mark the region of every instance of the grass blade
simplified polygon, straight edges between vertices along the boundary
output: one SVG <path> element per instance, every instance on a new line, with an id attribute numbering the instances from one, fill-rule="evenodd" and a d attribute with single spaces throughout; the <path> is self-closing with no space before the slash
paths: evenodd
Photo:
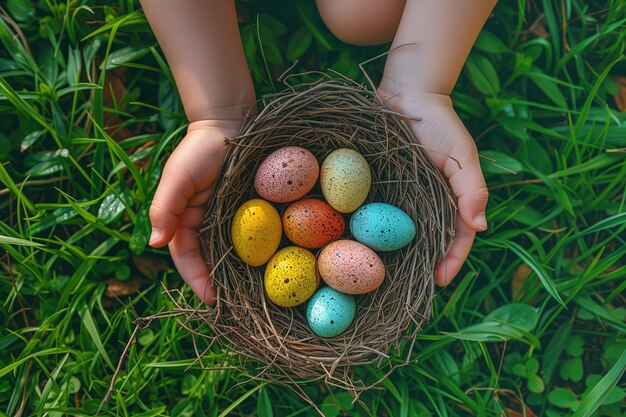
<path id="1" fill-rule="evenodd" d="M 509 249 L 514 253 L 536 273 L 547 292 L 560 304 L 564 307 L 566 307 L 558 292 L 554 283 L 542 265 L 523 248 L 515 242 L 504 240 L 493 241 L 485 240 L 484 243 L 494 246 Z"/>
<path id="2" fill-rule="evenodd" d="M 573 415 L 573 417 L 588 417 L 592 416 L 608 395 L 621 379 L 626 369 L 626 351 L 624 351 L 611 369 L 599 382 L 595 387 L 584 396 Z"/>
<path id="3" fill-rule="evenodd" d="M 226 408 L 220 413 L 218 417 L 225 417 L 245 400 L 253 394 L 261 389 L 267 385 L 267 381 L 259 384 L 255 387 L 250 390 L 233 402 Z"/>
<path id="4" fill-rule="evenodd" d="M 0 245 L 5 244 L 14 245 L 27 246 L 38 247 L 45 246 L 45 245 L 27 240 L 1 235 L 0 236 Z"/>

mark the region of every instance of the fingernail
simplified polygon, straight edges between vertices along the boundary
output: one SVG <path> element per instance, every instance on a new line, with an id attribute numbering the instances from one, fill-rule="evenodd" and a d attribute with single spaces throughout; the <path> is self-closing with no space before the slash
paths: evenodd
<path id="1" fill-rule="evenodd" d="M 486 230 L 488 226 L 487 225 L 486 217 L 484 212 L 478 214 L 472 219 L 476 226 L 477 226 L 482 230 Z"/>
<path id="2" fill-rule="evenodd" d="M 152 228 L 151 237 L 150 235 L 149 245 L 151 245 L 151 246 L 161 239 L 162 235 L 162 233 L 159 229 L 155 228 Z"/>

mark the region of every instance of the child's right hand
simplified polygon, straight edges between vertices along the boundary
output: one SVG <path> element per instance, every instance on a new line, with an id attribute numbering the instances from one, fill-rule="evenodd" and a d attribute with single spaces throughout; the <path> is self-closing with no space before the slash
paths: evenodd
<path id="1" fill-rule="evenodd" d="M 154 247 L 161 247 L 169 243 L 170 252 L 178 271 L 182 277 L 200 299 L 209 303 L 215 299 L 215 291 L 212 285 L 207 265 L 200 252 L 200 243 L 195 229 L 203 224 L 210 188 L 219 172 L 222 158 L 225 148 L 224 138 L 236 137 L 241 124 L 241 120 L 225 121 L 201 120 L 190 123 L 187 134 L 174 151 L 166 163 L 149 212 L 152 225 L 152 232 L 149 244 Z"/>

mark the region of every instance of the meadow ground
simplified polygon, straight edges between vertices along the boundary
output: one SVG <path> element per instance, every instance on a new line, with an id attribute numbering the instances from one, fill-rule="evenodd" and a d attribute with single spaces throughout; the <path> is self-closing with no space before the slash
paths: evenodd
<path id="1" fill-rule="evenodd" d="M 491 195 L 487 214 L 492 227 L 478 238 L 463 270 L 453 284 L 437 293 L 434 316 L 413 347 L 420 361 L 400 369 L 353 405 L 348 394 L 311 381 L 304 389 L 327 415 L 450 416 L 626 416 L 624 371 L 626 367 L 625 311 L 626 149 L 626 4 L 621 0 L 501 0 L 479 37 L 453 93 L 456 108 L 477 141 Z M 161 289 L 183 287 L 166 251 L 146 248 L 150 227 L 147 211 L 164 162 L 187 126 L 171 75 L 137 1 L 6 0 L 0 13 L 0 247 L 0 416 L 93 415 L 106 394 L 116 365 L 133 330 L 132 318 L 173 308 Z M 281 416 L 312 415 L 312 408 L 293 393 L 276 385 L 250 382 L 233 370 L 201 371 L 188 336 L 173 319 L 163 319 L 138 334 L 101 415 L 156 416 Z M 259 95 L 281 87 L 274 80 L 297 58 L 299 71 L 330 68 L 363 82 L 358 63 L 385 51 L 385 47 L 350 47 L 337 40 L 323 27 L 311 0 L 289 3 L 253 0 L 238 3 L 245 50 Z M 203 358 L 206 365 L 223 364 L 226 353 L 215 348 Z M 381 75 L 381 60 L 367 66 L 374 79 Z M 363 368 L 364 379 L 376 377 L 375 368 Z"/>

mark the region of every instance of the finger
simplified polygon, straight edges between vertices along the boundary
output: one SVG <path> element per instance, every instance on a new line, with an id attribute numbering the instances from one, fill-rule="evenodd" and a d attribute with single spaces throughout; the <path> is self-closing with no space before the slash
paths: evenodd
<path id="1" fill-rule="evenodd" d="M 457 134 L 465 136 L 455 148 L 451 149 L 451 158 L 446 163 L 444 167 L 444 172 L 448 179 L 453 192 L 457 196 L 459 212 L 466 225 L 477 231 L 483 231 L 487 229 L 487 223 L 485 212 L 489 194 L 483 174 L 480 165 L 475 143 L 465 128 L 461 124 L 457 130 Z"/>
<path id="2" fill-rule="evenodd" d="M 206 189 L 196 193 L 188 202 L 188 207 L 204 207 L 208 201 L 211 188 Z M 200 220 L 197 224 L 199 225 L 201 222 Z"/>
<path id="3" fill-rule="evenodd" d="M 214 302 L 216 294 L 215 289 L 213 288 L 209 270 L 200 252 L 200 243 L 195 230 L 187 227 L 182 227 L 177 230 L 175 235 L 169 245 L 170 252 L 178 271 L 183 279 L 196 295 L 204 302 L 210 304 Z"/>
<path id="4" fill-rule="evenodd" d="M 150 218 L 152 222 L 153 231 L 150 240 L 150 246 L 161 247 L 171 240 L 176 232 L 178 220 L 189 204 L 189 200 L 200 190 L 210 187 L 219 170 L 220 164 L 220 157 L 224 147 L 222 134 L 215 134 L 222 140 L 212 140 L 208 137 L 206 132 L 196 131 L 188 134 L 176 148 L 166 163 L 150 209 Z"/>
<path id="5" fill-rule="evenodd" d="M 161 178 L 152 202 L 149 212 L 152 228 L 152 232 L 149 243 L 152 247 L 161 247 L 167 244 L 175 235 L 178 225 L 178 220 L 187 208 L 188 202 L 194 195 L 194 183 L 187 173 L 186 169 L 181 165 L 174 152 L 165 166 Z"/>
<path id="6" fill-rule="evenodd" d="M 193 229 L 199 227 L 202 223 L 205 217 L 206 209 L 206 205 L 202 205 L 197 207 L 188 207 L 180 218 L 178 224 L 179 228 L 188 228 Z"/>
<path id="7" fill-rule="evenodd" d="M 222 145 L 215 141 L 208 141 L 205 136 L 198 134 L 190 134 L 184 138 L 167 161 L 150 209 L 150 215 L 153 229 L 149 245 L 156 247 L 161 247 L 171 240 L 176 231 L 178 220 L 188 205 L 200 205 L 206 203 L 208 197 L 208 189 L 213 182 L 219 170 Z M 202 194 L 197 193 L 201 188 L 207 191 Z"/>
<path id="8" fill-rule="evenodd" d="M 446 257 L 440 261 L 436 271 L 436 284 L 440 286 L 445 286 L 449 284 L 459 271 L 468 255 L 473 243 L 476 232 L 464 222 L 461 216 L 457 215 L 454 241 L 448 252 Z"/>
<path id="9" fill-rule="evenodd" d="M 476 231 L 481 231 L 487 228 L 485 210 L 488 198 L 488 192 L 481 168 L 475 142 L 451 106 L 445 104 L 436 111 L 436 120 L 431 119 L 430 123 L 414 122 L 410 124 L 417 136 L 424 144 L 429 157 L 448 179 L 454 194 L 458 199 L 458 205 L 460 213 L 466 224 Z"/>

